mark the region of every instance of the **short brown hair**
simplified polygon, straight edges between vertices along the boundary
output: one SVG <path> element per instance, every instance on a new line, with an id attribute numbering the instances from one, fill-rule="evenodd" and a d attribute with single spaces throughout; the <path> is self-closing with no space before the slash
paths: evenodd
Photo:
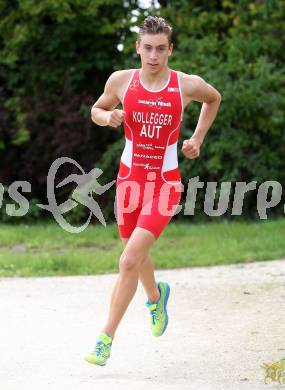
<path id="1" fill-rule="evenodd" d="M 172 42 L 172 27 L 166 23 L 166 22 L 163 18 L 155 16 L 148 16 L 143 22 L 143 23 L 139 28 L 138 37 L 138 41 L 140 41 L 141 37 L 141 35 L 148 34 L 158 34 L 163 33 L 167 35 L 169 43 L 169 46 Z"/>

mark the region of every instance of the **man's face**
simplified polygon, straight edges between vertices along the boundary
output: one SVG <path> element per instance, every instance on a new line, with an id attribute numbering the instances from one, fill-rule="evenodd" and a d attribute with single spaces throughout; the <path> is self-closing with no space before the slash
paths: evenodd
<path id="1" fill-rule="evenodd" d="M 141 36 L 141 40 L 136 42 L 136 49 L 141 58 L 142 68 L 146 69 L 152 73 L 156 73 L 166 66 L 168 62 L 168 57 L 172 54 L 173 44 L 169 45 L 168 38 L 166 34 L 160 33 L 162 34 L 144 34 Z"/>

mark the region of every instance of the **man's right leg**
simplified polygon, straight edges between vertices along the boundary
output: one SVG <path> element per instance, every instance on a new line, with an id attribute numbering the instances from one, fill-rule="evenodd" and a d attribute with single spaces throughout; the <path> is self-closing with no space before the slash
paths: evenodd
<path id="1" fill-rule="evenodd" d="M 157 302 L 160 296 L 160 292 L 157 285 L 154 274 L 154 268 L 152 258 L 149 253 L 140 268 L 139 273 L 139 278 L 143 286 L 149 301 L 152 302 Z"/>
<path id="2" fill-rule="evenodd" d="M 113 290 L 109 313 L 106 325 L 102 330 L 96 343 L 94 350 L 87 355 L 84 359 L 90 363 L 100 365 L 105 365 L 107 360 L 110 356 L 112 342 L 117 328 L 128 306 L 136 291 L 139 278 L 139 270 L 140 266 L 146 257 L 149 251 L 151 246 L 155 241 L 155 236 L 149 231 L 143 228 L 139 227 L 135 228 L 129 241 L 124 249 L 122 254 L 120 257 L 120 272 L 115 286 Z"/>
<path id="3" fill-rule="evenodd" d="M 155 241 L 155 236 L 149 231 L 143 228 L 136 227 L 133 232 L 120 258 L 120 269 L 119 276 L 112 294 L 108 319 L 106 324 L 102 331 L 108 334 L 112 337 L 114 337 L 116 329 L 136 291 L 139 277 L 139 270 L 142 263 L 145 259 L 148 253 L 150 248 Z"/>
<path id="4" fill-rule="evenodd" d="M 159 289 L 158 289 L 154 274 L 154 269 L 153 262 L 152 258 L 149 253 L 148 253 L 145 259 L 141 265 L 140 264 L 139 273 L 139 278 L 143 286 L 149 301 L 154 302 L 155 302 L 159 299 L 160 295 Z M 129 239 L 129 238 L 122 238 L 122 240 L 125 247 L 127 243 Z"/>
<path id="5" fill-rule="evenodd" d="M 160 293 L 155 280 L 154 272 L 154 268 L 152 258 L 148 253 L 144 260 L 141 264 L 139 270 L 139 278 L 143 286 L 149 301 L 155 302 L 160 298 Z M 111 295 L 110 311 L 112 311 L 117 294 L 118 291 L 119 279 L 117 279 Z M 129 238 L 121 238 L 124 246 L 125 248 L 129 239 Z"/>

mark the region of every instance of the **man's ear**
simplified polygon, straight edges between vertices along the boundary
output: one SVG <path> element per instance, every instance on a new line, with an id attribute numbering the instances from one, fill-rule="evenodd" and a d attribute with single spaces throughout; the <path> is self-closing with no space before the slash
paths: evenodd
<path id="1" fill-rule="evenodd" d="M 169 47 L 169 56 L 171 56 L 173 49 L 173 43 L 171 43 Z"/>
<path id="2" fill-rule="evenodd" d="M 137 54 L 139 54 L 140 42 L 138 41 L 136 41 L 136 50 Z"/>

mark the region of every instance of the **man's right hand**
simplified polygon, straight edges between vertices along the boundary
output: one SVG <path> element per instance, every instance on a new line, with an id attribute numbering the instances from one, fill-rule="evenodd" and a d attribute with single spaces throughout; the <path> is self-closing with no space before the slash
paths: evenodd
<path id="1" fill-rule="evenodd" d="M 109 111 L 109 114 L 107 118 L 107 125 L 112 127 L 116 127 L 120 126 L 123 121 L 124 121 L 126 113 L 125 112 L 125 111 L 117 109 L 112 110 L 114 111 Z"/>

